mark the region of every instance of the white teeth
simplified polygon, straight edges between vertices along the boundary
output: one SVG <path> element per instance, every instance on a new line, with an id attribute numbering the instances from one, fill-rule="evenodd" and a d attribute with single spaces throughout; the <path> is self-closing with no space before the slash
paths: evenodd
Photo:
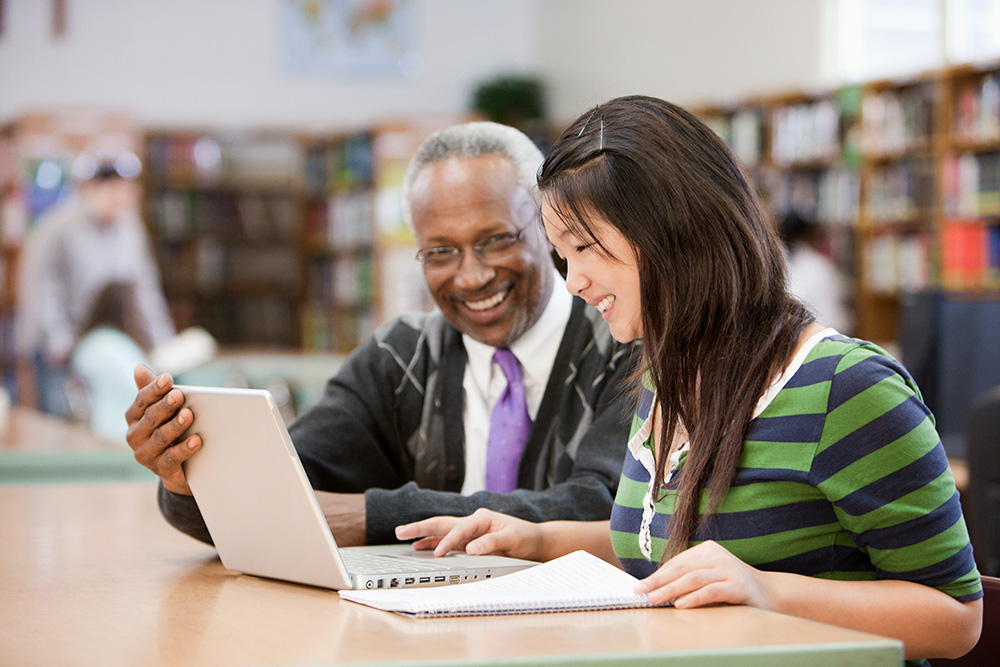
<path id="1" fill-rule="evenodd" d="M 615 301 L 615 295 L 611 295 L 604 298 L 601 302 L 597 304 L 597 308 L 603 313 L 607 311 Z"/>
<path id="2" fill-rule="evenodd" d="M 483 300 L 474 302 L 465 302 L 465 305 L 470 309 L 474 311 L 483 311 L 496 306 L 505 298 L 509 290 L 505 290 Z"/>

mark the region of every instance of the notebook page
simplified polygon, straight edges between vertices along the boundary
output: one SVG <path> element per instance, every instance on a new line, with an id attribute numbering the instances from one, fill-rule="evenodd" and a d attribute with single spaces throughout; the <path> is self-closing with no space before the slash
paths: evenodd
<path id="1" fill-rule="evenodd" d="M 646 596 L 633 594 L 637 579 L 595 556 L 583 551 L 577 551 L 561 558 L 495 579 L 437 588 L 363 591 L 340 591 L 341 598 L 385 610 L 420 616 L 522 613 L 649 606 Z"/>

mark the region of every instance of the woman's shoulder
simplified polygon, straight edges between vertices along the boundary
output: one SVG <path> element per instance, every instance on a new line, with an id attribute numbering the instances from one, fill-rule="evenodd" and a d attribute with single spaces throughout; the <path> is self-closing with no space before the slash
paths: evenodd
<path id="1" fill-rule="evenodd" d="M 891 367 L 902 371 L 903 367 L 901 363 L 882 347 L 872 342 L 834 332 L 820 340 L 806 359 L 806 363 L 822 362 L 823 366 L 832 366 L 835 372 L 840 372 L 861 364 L 864 368 Z"/>

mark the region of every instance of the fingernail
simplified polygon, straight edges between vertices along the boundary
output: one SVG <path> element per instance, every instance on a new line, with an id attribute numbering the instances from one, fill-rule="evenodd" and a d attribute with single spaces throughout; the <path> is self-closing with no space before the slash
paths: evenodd
<path id="1" fill-rule="evenodd" d="M 178 392 L 171 390 L 166 396 L 166 401 L 169 406 L 174 406 L 177 402 L 177 398 Z"/>
<path id="2" fill-rule="evenodd" d="M 186 417 L 186 414 L 178 414 L 177 420 L 179 425 L 184 426 L 187 420 Z"/>
<path id="3" fill-rule="evenodd" d="M 640 595 L 645 594 L 649 592 L 649 586 L 644 583 L 639 583 L 634 589 L 635 593 Z"/>
<path id="4" fill-rule="evenodd" d="M 475 542 L 471 542 L 473 543 L 468 544 L 466 548 L 466 552 L 473 555 L 482 553 L 482 546 Z"/>
<path id="5" fill-rule="evenodd" d="M 161 374 L 156 381 L 156 386 L 161 389 L 166 387 L 168 384 L 167 377 L 165 374 Z"/>
<path id="6" fill-rule="evenodd" d="M 196 441 L 193 439 L 189 439 L 187 442 L 187 449 L 192 450 L 196 448 Z"/>

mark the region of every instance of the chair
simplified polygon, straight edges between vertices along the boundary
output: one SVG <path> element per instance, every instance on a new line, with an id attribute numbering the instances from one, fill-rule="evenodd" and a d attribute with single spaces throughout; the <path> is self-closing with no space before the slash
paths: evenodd
<path id="1" fill-rule="evenodd" d="M 968 486 L 963 497 L 963 507 L 977 564 L 982 575 L 1000 576 L 1000 386 L 979 397 L 969 412 L 966 429 L 966 452 L 969 475 Z"/>
<path id="2" fill-rule="evenodd" d="M 984 592 L 983 605 L 983 620 L 981 636 L 975 647 L 963 657 L 955 659 L 934 659 L 930 661 L 933 667 L 995 667 L 1000 659 L 1000 578 L 983 576 L 982 583 Z"/>

